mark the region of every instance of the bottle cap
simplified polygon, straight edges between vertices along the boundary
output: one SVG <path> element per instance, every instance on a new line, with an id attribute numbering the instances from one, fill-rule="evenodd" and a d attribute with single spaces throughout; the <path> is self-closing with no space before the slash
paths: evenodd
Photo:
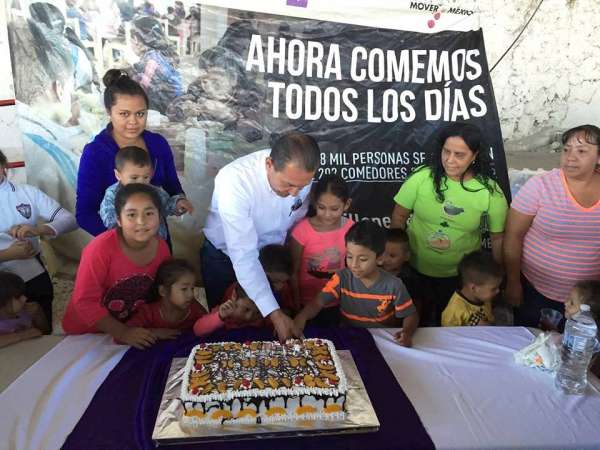
<path id="1" fill-rule="evenodd" d="M 585 311 L 586 312 L 590 311 L 590 306 L 586 304 L 581 304 L 580 307 L 580 311 L 583 312 Z"/>

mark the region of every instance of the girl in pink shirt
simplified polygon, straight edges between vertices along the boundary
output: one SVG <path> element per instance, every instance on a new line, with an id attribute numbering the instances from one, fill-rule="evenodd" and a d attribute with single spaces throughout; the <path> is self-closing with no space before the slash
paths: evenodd
<path id="1" fill-rule="evenodd" d="M 345 246 L 344 237 L 347 231 L 353 224 L 352 220 L 343 216 L 350 206 L 351 202 L 348 185 L 339 175 L 326 175 L 315 184 L 311 193 L 311 210 L 306 218 L 299 222 L 292 231 L 290 239 L 294 269 L 292 283 L 296 304 L 305 305 L 313 301 L 316 296 L 322 289 L 335 271 L 344 267 L 345 255 Z"/>
<path id="2" fill-rule="evenodd" d="M 100 234 L 85 247 L 82 254 L 73 292 L 62 323 L 64 331 L 68 334 L 96 333 L 100 332 L 110 334 L 119 342 L 139 348 L 148 347 L 161 338 L 168 337 L 154 331 L 139 327 L 129 327 L 124 324 L 140 307 L 148 301 L 156 272 L 161 263 L 170 258 L 168 246 L 157 234 L 160 222 L 160 198 L 153 186 L 134 183 L 120 188 L 115 197 L 115 207 L 118 227 Z"/>
<path id="3" fill-rule="evenodd" d="M 152 302 L 142 305 L 134 316 L 127 322 L 127 326 L 149 328 L 156 332 L 166 334 L 173 338 L 178 334 L 178 330 L 192 329 L 196 321 L 207 313 L 203 306 L 195 299 L 194 292 L 196 281 L 196 275 L 194 269 L 187 261 L 180 259 L 170 259 L 161 264 L 156 274 L 152 295 Z M 175 331 L 167 334 L 166 329 Z"/>

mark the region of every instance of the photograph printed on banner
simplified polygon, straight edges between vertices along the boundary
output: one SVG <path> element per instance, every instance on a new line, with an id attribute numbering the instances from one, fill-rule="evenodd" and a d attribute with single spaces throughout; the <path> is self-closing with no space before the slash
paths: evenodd
<path id="1" fill-rule="evenodd" d="M 73 211 L 79 162 L 84 145 L 108 125 L 108 116 L 104 107 L 102 77 L 109 68 L 121 69 L 141 84 L 150 99 L 146 128 L 165 136 L 172 150 L 179 180 L 195 208 L 194 215 L 169 220 L 174 242 L 191 242 L 199 234 L 210 200 L 214 176 L 221 167 L 238 157 L 267 147 L 279 134 L 295 129 L 314 135 L 322 149 L 321 164 L 317 177 L 336 172 L 351 184 L 353 218 L 371 217 L 386 226 L 393 206 L 392 196 L 410 173 L 425 161 L 428 140 L 443 123 L 465 121 L 477 124 L 484 132 L 503 187 L 507 180 L 500 128 L 488 70 L 481 30 L 458 31 L 435 29 L 430 33 L 376 28 L 338 22 L 294 17 L 271 14 L 222 8 L 188 1 L 76 0 L 54 0 L 46 2 L 12 1 L 6 9 L 19 122 L 25 150 L 28 183 L 39 186 Z M 409 11 L 411 2 L 405 1 L 406 9 L 426 24 L 431 18 L 431 11 Z"/>

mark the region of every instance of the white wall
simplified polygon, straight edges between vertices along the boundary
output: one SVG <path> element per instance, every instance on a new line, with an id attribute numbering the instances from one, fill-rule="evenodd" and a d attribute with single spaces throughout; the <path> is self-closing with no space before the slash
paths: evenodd
<path id="1" fill-rule="evenodd" d="M 546 0 L 514 48 L 500 63 L 491 74 L 503 133 L 508 149 L 525 149 L 542 144 L 545 138 L 549 140 L 554 132 L 585 123 L 600 124 L 600 0 Z M 495 63 L 524 25 L 540 0 L 483 0 L 479 3 L 481 11 L 481 20 L 490 68 Z"/>

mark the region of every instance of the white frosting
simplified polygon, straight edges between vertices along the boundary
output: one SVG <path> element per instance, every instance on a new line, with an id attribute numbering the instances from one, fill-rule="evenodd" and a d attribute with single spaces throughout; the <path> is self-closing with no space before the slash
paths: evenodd
<path id="1" fill-rule="evenodd" d="M 261 416 L 261 423 L 272 423 L 286 421 L 311 420 L 312 421 L 326 420 L 331 421 L 341 421 L 345 419 L 345 412 L 341 411 L 342 412 L 328 413 L 316 413 L 296 415 L 277 415 L 265 417 Z M 194 416 L 183 416 L 181 420 L 184 426 L 199 426 L 209 424 L 220 425 L 224 422 L 220 419 L 216 420 L 212 419 L 199 418 Z M 225 423 L 230 422 L 238 424 L 256 424 L 257 420 L 256 417 L 248 416 L 233 420 L 226 420 Z"/>
<path id="2" fill-rule="evenodd" d="M 336 397 L 346 392 L 347 388 L 346 378 L 343 372 L 339 358 L 332 342 L 325 339 L 306 339 L 305 342 L 318 340 L 327 345 L 333 362 L 335 367 L 335 374 L 339 379 L 337 387 L 328 388 L 312 387 L 305 386 L 281 387 L 275 389 L 268 387 L 261 389 L 256 388 L 248 389 L 230 390 L 224 393 L 216 392 L 200 395 L 193 394 L 189 392 L 189 385 L 190 375 L 194 370 L 196 350 L 206 349 L 212 344 L 199 344 L 193 348 L 187 361 L 184 370 L 180 397 L 183 402 L 190 402 L 206 403 L 212 401 L 226 401 L 241 397 L 246 398 L 286 396 L 291 397 L 305 395 L 314 395 L 332 397 Z M 227 342 L 217 344 L 223 346 L 227 344 L 234 345 L 239 343 Z M 300 348 L 296 349 L 297 343 L 294 347 L 297 352 Z"/>

